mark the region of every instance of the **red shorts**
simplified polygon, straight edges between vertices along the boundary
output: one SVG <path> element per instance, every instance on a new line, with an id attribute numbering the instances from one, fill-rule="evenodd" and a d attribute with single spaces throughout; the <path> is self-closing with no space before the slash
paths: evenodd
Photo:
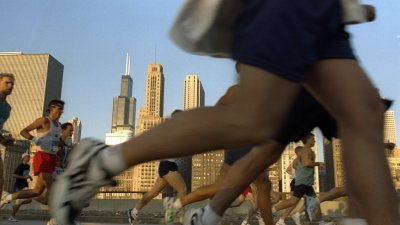
<path id="1" fill-rule="evenodd" d="M 247 196 L 248 193 L 252 193 L 252 190 L 250 186 L 248 186 L 242 193 L 243 196 Z"/>
<path id="2" fill-rule="evenodd" d="M 33 160 L 34 174 L 36 176 L 40 174 L 41 173 L 52 173 L 55 171 L 55 167 L 57 160 L 57 156 L 52 154 L 46 153 L 41 151 L 37 151 L 34 156 Z"/>

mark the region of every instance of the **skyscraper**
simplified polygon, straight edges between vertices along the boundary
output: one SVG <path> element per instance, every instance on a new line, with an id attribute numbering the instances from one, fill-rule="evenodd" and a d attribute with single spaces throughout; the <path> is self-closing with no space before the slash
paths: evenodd
<path id="1" fill-rule="evenodd" d="M 325 139 L 324 142 L 324 159 L 326 166 L 326 189 L 330 189 L 334 187 L 340 187 L 344 186 L 346 182 L 345 175 L 343 160 L 342 158 L 343 148 L 341 141 L 338 139 L 334 138 L 330 141 Z"/>
<path id="2" fill-rule="evenodd" d="M 187 110 L 200 107 L 204 107 L 205 95 L 203 87 L 201 82 L 198 76 L 194 74 L 187 74 L 184 83 L 184 110 Z M 194 180 L 193 176 L 199 176 L 198 172 L 203 173 L 200 170 L 195 169 L 197 172 L 196 174 L 192 173 L 193 167 L 192 161 L 192 157 L 185 157 L 180 159 L 178 163 L 180 171 L 188 187 L 188 190 L 191 191 L 192 189 L 192 181 Z M 193 156 L 195 161 L 199 161 L 199 155 Z M 199 165 L 201 164 L 196 164 Z"/>
<path id="3" fill-rule="evenodd" d="M 125 74 L 121 78 L 121 91 L 119 96 L 113 98 L 112 127 L 111 132 L 114 133 L 121 131 L 130 131 L 134 132 L 135 126 L 136 103 L 136 99 L 132 95 L 132 79 L 130 75 L 130 59 L 127 54 L 126 63 L 126 67 Z"/>
<path id="4" fill-rule="evenodd" d="M 384 142 L 388 142 L 393 143 L 397 145 L 397 136 L 395 119 L 395 115 L 394 111 L 386 111 L 384 115 Z"/>
<path id="5" fill-rule="evenodd" d="M 74 144 L 78 144 L 80 142 L 81 136 L 82 126 L 81 121 L 76 117 L 74 117 L 67 121 L 73 125 L 73 130 L 72 143 Z"/>
<path id="6" fill-rule="evenodd" d="M 191 163 L 191 182 L 190 182 L 186 181 L 188 185 L 191 183 L 191 189 L 194 190 L 199 187 L 209 184 L 213 183 L 218 175 L 222 164 L 224 155 L 222 150 L 195 155 L 191 157 Z M 190 74 L 186 76 L 184 83 L 184 110 L 187 110 L 200 107 L 204 107 L 205 97 L 205 93 L 201 82 L 198 76 L 194 74 Z M 188 158 L 186 165 L 189 165 Z"/>
<path id="7" fill-rule="evenodd" d="M 205 95 L 203 87 L 201 82 L 198 76 L 194 74 L 191 74 L 187 75 L 185 80 L 184 83 L 184 110 L 188 110 L 193 108 L 204 107 L 205 97 Z"/>
<path id="8" fill-rule="evenodd" d="M 140 109 L 139 111 L 136 128 L 136 135 L 139 135 L 164 121 L 163 115 L 164 97 L 164 77 L 163 68 L 161 64 L 154 63 L 148 65 L 146 84 L 146 93 L 145 106 Z M 153 185 L 158 176 L 158 169 L 159 161 L 152 161 L 135 166 L 134 169 L 133 189 L 138 192 L 147 192 Z M 137 195 L 139 196 L 134 197 L 141 197 L 141 195 Z"/>
<path id="9" fill-rule="evenodd" d="M 400 150 L 397 146 L 392 150 L 386 150 L 386 153 L 389 167 L 393 180 L 396 189 L 399 190 L 400 188 Z M 386 111 L 384 117 L 384 142 L 388 143 L 393 143 L 397 145 L 397 136 L 395 120 L 395 112 L 393 111 Z"/>
<path id="10" fill-rule="evenodd" d="M 132 79 L 130 75 L 130 58 L 127 53 L 125 71 L 121 78 L 121 88 L 120 95 L 113 98 L 112 124 L 111 129 L 111 133 L 106 133 L 105 143 L 108 145 L 114 145 L 119 144 L 128 140 L 134 135 L 136 100 L 132 95 Z M 114 178 L 119 185 L 115 187 L 106 187 L 102 188 L 102 192 L 96 196 L 99 198 L 110 198 L 114 199 L 121 198 L 132 198 L 134 189 L 132 184 L 133 182 L 134 173 L 133 169 L 128 169 Z"/>

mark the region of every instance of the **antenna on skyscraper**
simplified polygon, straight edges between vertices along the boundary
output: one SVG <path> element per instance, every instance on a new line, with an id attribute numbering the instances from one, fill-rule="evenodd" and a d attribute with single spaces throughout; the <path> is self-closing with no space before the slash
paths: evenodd
<path id="1" fill-rule="evenodd" d="M 126 57 L 126 62 L 125 75 L 130 75 L 130 58 L 127 52 Z"/>

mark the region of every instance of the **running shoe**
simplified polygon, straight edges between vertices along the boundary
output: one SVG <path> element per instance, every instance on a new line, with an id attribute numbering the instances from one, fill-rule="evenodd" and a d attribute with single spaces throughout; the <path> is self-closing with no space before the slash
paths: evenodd
<path id="1" fill-rule="evenodd" d="M 11 215 L 8 219 L 8 221 L 13 222 L 18 222 L 18 220 L 12 216 Z"/>
<path id="2" fill-rule="evenodd" d="M 133 213 L 133 209 L 128 209 L 127 213 L 128 215 L 128 220 L 130 225 L 134 225 L 137 220 L 138 216 L 138 213 Z"/>
<path id="3" fill-rule="evenodd" d="M 184 225 L 203 225 L 201 221 L 201 219 L 204 213 L 204 208 L 199 208 L 195 209 L 192 209 L 185 213 L 184 221 Z"/>
<path id="4" fill-rule="evenodd" d="M 103 168 L 99 153 L 108 146 L 94 139 L 87 138 L 82 140 L 80 144 L 75 147 L 71 154 L 70 164 L 66 171 L 57 179 L 53 185 L 50 197 L 50 206 L 53 210 L 53 216 L 60 225 L 73 225 L 76 217 L 84 206 L 88 204 L 92 198 L 96 195 L 99 189 L 104 186 L 109 185 L 115 186 L 116 182 L 112 178 L 107 171 Z"/>
<path id="5" fill-rule="evenodd" d="M 278 220 L 276 224 L 277 225 L 286 225 L 286 223 L 284 221 L 280 220 Z"/>
<path id="6" fill-rule="evenodd" d="M 265 225 L 265 223 L 263 219 L 259 210 L 257 210 L 257 214 L 256 217 L 258 221 L 258 224 L 261 225 Z"/>
<path id="7" fill-rule="evenodd" d="M 163 204 L 165 211 L 165 223 L 168 224 L 173 224 L 174 220 L 176 216 L 179 211 L 180 210 L 174 207 L 174 203 L 176 199 L 175 197 L 165 197 L 163 200 Z"/>

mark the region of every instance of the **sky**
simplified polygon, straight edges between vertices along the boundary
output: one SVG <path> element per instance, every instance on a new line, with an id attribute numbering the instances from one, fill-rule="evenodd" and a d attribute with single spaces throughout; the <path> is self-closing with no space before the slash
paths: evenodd
<path id="1" fill-rule="evenodd" d="M 227 88 L 236 81 L 233 61 L 189 54 L 182 51 L 168 38 L 168 31 L 183 0 L 119 0 L 115 1 L 95 0 L 37 0 L 33 1 L 21 0 L 0 0 L 0 52 L 22 52 L 27 54 L 48 53 L 64 65 L 64 72 L 62 92 L 62 99 L 66 101 L 65 111 L 60 122 L 67 121 L 76 115 L 83 123 L 82 137 L 95 137 L 103 140 L 106 133 L 111 131 L 112 99 L 120 94 L 121 76 L 125 71 L 125 59 L 127 52 L 131 58 L 131 67 L 130 74 L 133 80 L 133 95 L 137 100 L 136 111 L 144 106 L 146 73 L 148 64 L 156 62 L 163 65 L 165 79 L 164 116 L 169 115 L 174 109 L 183 108 L 183 82 L 187 74 L 197 74 L 202 82 L 206 94 L 205 105 L 214 105 Z M 372 0 L 364 3 L 375 5 L 377 12 L 377 20 L 371 23 L 349 26 L 348 30 L 352 35 L 352 41 L 354 49 L 362 66 L 369 75 L 373 83 L 380 89 L 381 95 L 396 101 L 391 109 L 395 111 L 398 132 L 400 129 L 400 22 L 400 0 L 388 0 L 382 1 Z"/>

